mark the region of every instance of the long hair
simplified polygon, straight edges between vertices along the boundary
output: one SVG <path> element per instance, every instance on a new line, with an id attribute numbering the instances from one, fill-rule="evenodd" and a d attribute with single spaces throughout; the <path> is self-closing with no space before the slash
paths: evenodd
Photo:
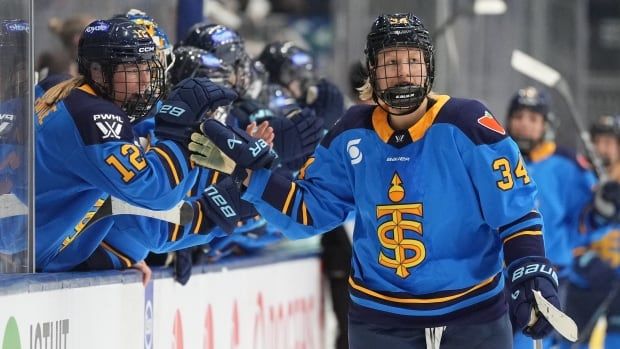
<path id="1" fill-rule="evenodd" d="M 74 88 L 78 87 L 85 83 L 85 77 L 79 74 L 78 76 L 62 82 L 52 87 L 45 92 L 42 97 L 38 98 L 35 102 L 35 111 L 40 118 L 43 118 L 54 106 L 56 104 L 66 98 Z"/>

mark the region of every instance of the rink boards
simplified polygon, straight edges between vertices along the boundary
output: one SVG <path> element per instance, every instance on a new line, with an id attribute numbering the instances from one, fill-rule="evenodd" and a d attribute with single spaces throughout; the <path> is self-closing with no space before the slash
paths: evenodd
<path id="1" fill-rule="evenodd" d="M 253 257 L 215 265 L 195 267 L 189 283 L 185 287 L 173 281 L 169 270 L 154 271 L 155 279 L 145 287 L 140 283 L 140 276 L 134 272 L 70 273 L 6 277 L 0 281 L 0 334 L 2 338 L 2 349 L 127 348 L 164 349 L 266 348 L 309 349 L 322 347 L 323 325 L 320 261 L 315 251 L 272 253 L 265 257 Z"/>

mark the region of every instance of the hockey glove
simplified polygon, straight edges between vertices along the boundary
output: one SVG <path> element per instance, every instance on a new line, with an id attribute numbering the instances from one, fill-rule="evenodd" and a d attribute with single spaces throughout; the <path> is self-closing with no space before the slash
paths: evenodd
<path id="1" fill-rule="evenodd" d="M 241 219 L 256 214 L 256 212 L 251 204 L 241 200 L 241 195 L 237 184 L 229 177 L 217 183 L 211 185 L 205 189 L 199 201 L 205 215 L 210 222 L 211 227 L 216 225 L 227 233 L 231 233 L 235 228 Z"/>
<path id="2" fill-rule="evenodd" d="M 612 284 L 618 280 L 616 273 L 610 266 L 600 259 L 594 251 L 589 251 L 584 254 L 574 259 L 574 263 L 573 266 L 576 273 L 587 281 L 592 289 L 610 289 Z"/>
<path id="3" fill-rule="evenodd" d="M 191 276 L 192 270 L 192 248 L 185 248 L 187 249 L 182 249 L 175 252 L 174 269 L 174 279 L 182 285 L 185 285 L 189 280 Z"/>
<path id="4" fill-rule="evenodd" d="M 549 323 L 544 317 L 539 316 L 534 324 L 529 324 L 531 319 L 532 309 L 535 309 L 536 303 L 532 290 L 537 290 L 541 292 L 542 296 L 557 308 L 561 309 L 557 291 L 558 287 L 558 282 L 557 275 L 550 262 L 545 257 L 526 257 L 514 261 L 508 268 L 508 276 L 509 304 L 511 319 L 513 326 L 522 330 L 524 334 L 535 339 L 543 338 L 553 331 L 553 327 Z"/>
<path id="5" fill-rule="evenodd" d="M 161 139 L 170 139 L 178 142 L 185 146 L 189 143 L 191 134 L 197 130 L 201 122 L 204 121 L 205 115 L 220 106 L 224 106 L 228 105 L 237 98 L 237 94 L 233 90 L 216 84 L 205 78 L 188 78 L 178 83 L 171 91 L 169 96 L 155 116 L 155 126 L 154 131 L 156 136 Z"/>
<path id="6" fill-rule="evenodd" d="M 616 223 L 620 222 L 620 183 L 616 181 L 608 181 L 600 185 L 595 194 L 594 205 L 595 221 L 599 226 L 611 223 Z"/>
<path id="7" fill-rule="evenodd" d="M 264 140 L 252 138 L 244 131 L 234 127 L 228 127 L 215 120 L 209 119 L 204 122 L 201 126 L 202 134 L 196 133 L 192 134 L 192 141 L 188 147 L 190 151 L 194 153 L 189 157 L 192 161 L 201 166 L 214 169 L 229 174 L 244 172 L 239 169 L 250 169 L 254 170 L 264 168 L 269 168 L 277 157 L 275 153 Z"/>
<path id="8" fill-rule="evenodd" d="M 317 95 L 313 98 L 309 95 L 306 101 L 308 106 L 314 110 L 317 116 L 325 120 L 326 127 L 331 127 L 344 113 L 344 99 L 342 94 L 336 85 L 325 79 L 321 79 L 316 86 L 317 90 Z"/>
<path id="9" fill-rule="evenodd" d="M 285 118 L 280 117 L 267 120 L 274 131 L 275 136 L 273 144 L 283 166 L 292 171 L 297 171 L 305 162 L 308 157 L 313 154 L 324 133 L 323 126 L 324 120 L 316 116 L 312 109 L 306 108 L 293 111 Z"/>

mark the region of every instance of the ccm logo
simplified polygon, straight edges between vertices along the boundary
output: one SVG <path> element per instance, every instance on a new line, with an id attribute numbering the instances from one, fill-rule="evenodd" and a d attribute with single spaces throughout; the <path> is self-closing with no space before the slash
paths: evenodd
<path id="1" fill-rule="evenodd" d="M 558 278 L 556 273 L 552 267 L 548 265 L 542 264 L 531 264 L 519 268 L 514 271 L 512 275 L 512 282 L 522 277 L 527 276 L 534 273 L 539 273 L 546 274 L 552 277 L 555 281 L 557 286 Z"/>
<path id="2" fill-rule="evenodd" d="M 155 49 L 155 47 L 151 46 L 147 47 L 140 47 L 138 48 L 138 52 L 141 53 L 153 52 Z"/>
<path id="3" fill-rule="evenodd" d="M 205 189 L 205 192 L 210 199 L 217 205 L 226 218 L 234 217 L 237 214 L 227 201 L 219 192 L 216 187 L 210 186 Z"/>

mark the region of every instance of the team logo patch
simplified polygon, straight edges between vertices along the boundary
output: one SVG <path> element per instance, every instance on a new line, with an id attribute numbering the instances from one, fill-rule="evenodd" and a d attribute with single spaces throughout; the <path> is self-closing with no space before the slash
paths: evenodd
<path id="1" fill-rule="evenodd" d="M 477 120 L 479 124 L 489 129 L 502 135 L 505 135 L 506 133 L 504 129 L 494 117 L 487 111 L 485 111 L 485 114 Z"/>
<path id="2" fill-rule="evenodd" d="M 358 146 L 362 140 L 359 138 L 356 139 L 350 140 L 347 144 L 346 148 L 349 155 L 351 159 L 351 164 L 355 165 L 360 163 L 363 159 L 363 155 Z"/>

